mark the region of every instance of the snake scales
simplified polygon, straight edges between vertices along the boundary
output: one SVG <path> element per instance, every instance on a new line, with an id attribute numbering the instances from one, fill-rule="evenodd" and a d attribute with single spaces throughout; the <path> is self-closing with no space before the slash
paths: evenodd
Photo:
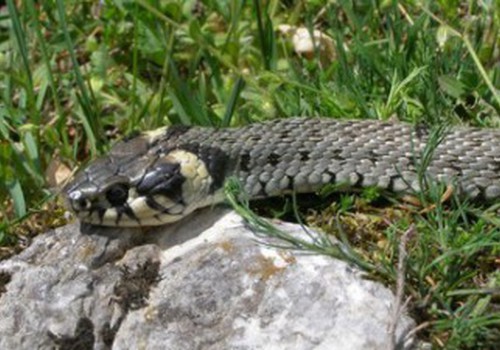
<path id="1" fill-rule="evenodd" d="M 340 121 L 328 118 L 289 118 L 237 128 L 222 129 L 178 126 L 166 127 L 126 139 L 113 147 L 108 155 L 96 160 L 78 174 L 65 190 L 70 205 L 82 221 L 107 226 L 139 226 L 158 225 L 178 220 L 199 208 L 224 201 L 223 184 L 228 176 L 238 176 L 250 198 L 270 197 L 292 192 L 302 193 L 317 191 L 327 184 L 339 184 L 355 187 L 373 186 L 393 192 L 419 191 L 418 166 L 422 161 L 427 142 L 432 134 L 428 130 L 406 124 L 374 121 Z M 425 169 L 427 177 L 445 183 L 453 184 L 460 194 L 476 200 L 497 200 L 500 196 L 500 130 L 460 127 L 447 130 L 437 146 L 433 148 L 431 161 Z"/>

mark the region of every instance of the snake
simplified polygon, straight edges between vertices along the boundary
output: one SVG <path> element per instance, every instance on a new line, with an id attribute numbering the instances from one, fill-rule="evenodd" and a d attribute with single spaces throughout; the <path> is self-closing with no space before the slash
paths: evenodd
<path id="1" fill-rule="evenodd" d="M 421 192 L 425 190 L 422 184 L 433 181 L 451 186 L 457 194 L 471 200 L 490 202 L 500 199 L 500 129 L 462 126 L 445 128 L 438 134 L 428 127 L 401 122 L 370 120 L 342 120 L 326 117 L 290 117 L 242 126 L 225 128 L 173 125 L 127 137 L 115 144 L 107 154 L 95 160 L 78 172 L 64 190 L 68 205 L 81 221 L 95 225 L 128 227 L 161 225 L 178 221 L 198 209 L 225 201 L 224 186 L 228 178 L 235 177 L 250 200 L 296 193 L 314 193 L 329 185 L 342 185 L 343 189 L 361 189 L 371 187 L 397 194 Z"/>

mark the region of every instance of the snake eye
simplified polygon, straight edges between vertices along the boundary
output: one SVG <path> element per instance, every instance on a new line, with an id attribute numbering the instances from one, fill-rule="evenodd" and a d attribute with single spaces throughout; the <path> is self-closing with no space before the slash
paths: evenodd
<path id="1" fill-rule="evenodd" d="M 108 202 L 113 206 L 118 206 L 122 205 L 127 201 L 128 197 L 129 188 L 128 185 L 121 183 L 123 184 L 116 184 L 112 186 L 106 191 L 105 195 Z"/>

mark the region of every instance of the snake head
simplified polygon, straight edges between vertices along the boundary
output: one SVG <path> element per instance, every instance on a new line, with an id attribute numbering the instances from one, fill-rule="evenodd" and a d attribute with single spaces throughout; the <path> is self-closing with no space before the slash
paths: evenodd
<path id="1" fill-rule="evenodd" d="M 126 217 L 132 220 L 135 214 L 130 206 L 133 195 L 133 179 L 120 171 L 111 157 L 103 157 L 94 161 L 86 168 L 77 173 L 75 177 L 63 190 L 65 196 L 67 207 L 73 211 L 84 222 L 105 225 L 111 225 L 113 216 L 115 223 L 112 225 L 117 225 L 121 219 Z"/>
<path id="2" fill-rule="evenodd" d="M 144 145 L 140 138 L 118 143 L 111 151 L 109 155 L 96 160 L 77 174 L 73 180 L 64 190 L 69 208 L 74 211 L 81 221 L 102 226 L 120 226 L 124 227 L 160 225 L 177 221 L 186 216 L 197 208 L 221 201 L 223 197 L 220 191 L 214 192 L 213 187 L 214 180 L 207 169 L 205 163 L 196 153 L 178 148 L 167 150 L 153 149 Z"/>

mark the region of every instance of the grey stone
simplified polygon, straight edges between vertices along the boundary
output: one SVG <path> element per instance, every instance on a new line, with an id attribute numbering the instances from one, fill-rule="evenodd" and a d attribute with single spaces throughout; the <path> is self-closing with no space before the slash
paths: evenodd
<path id="1" fill-rule="evenodd" d="M 17 256 L 0 263 L 0 273 L 10 274 L 10 281 L 0 299 L 0 349 L 52 349 L 56 348 L 121 349 L 387 349 L 389 341 L 388 327 L 394 295 L 382 285 L 363 279 L 360 271 L 346 263 L 327 257 L 277 249 L 257 242 L 256 237 L 234 212 L 216 208 L 204 210 L 176 224 L 147 230 L 80 227 L 74 224 L 59 228 L 36 238 L 31 246 Z M 407 316 L 400 316 L 396 334 L 400 343 L 414 324 Z M 279 227 L 304 238 L 308 237 L 298 225 L 277 223 Z M 270 243 L 277 242 L 259 236 L 258 240 Z"/>

